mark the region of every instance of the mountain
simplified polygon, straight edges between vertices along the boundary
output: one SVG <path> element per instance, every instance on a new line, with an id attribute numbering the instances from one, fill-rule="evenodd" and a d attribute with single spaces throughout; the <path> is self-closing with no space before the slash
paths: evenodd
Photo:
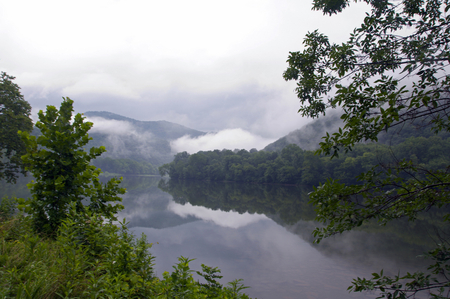
<path id="1" fill-rule="evenodd" d="M 166 121 L 141 121 L 130 118 L 109 112 L 103 111 L 88 111 L 83 114 L 88 118 L 102 118 L 106 120 L 114 120 L 127 122 L 133 125 L 136 130 L 141 133 L 151 133 L 155 137 L 168 140 L 174 140 L 186 135 L 189 135 L 193 137 L 197 137 L 206 134 L 203 132 L 188 128 L 184 126 Z"/>
<path id="2" fill-rule="evenodd" d="M 263 149 L 265 151 L 280 151 L 289 144 L 295 144 L 305 150 L 315 150 L 319 148 L 319 143 L 322 142 L 322 138 L 328 132 L 330 135 L 343 126 L 343 122 L 340 118 L 340 114 L 335 113 L 316 119 L 299 129 L 294 131 L 270 144 Z M 424 137 L 428 138 L 437 134 L 431 131 L 429 126 L 424 125 L 424 123 L 419 120 L 415 123 L 410 123 L 395 127 L 390 128 L 388 132 L 381 132 L 378 136 L 378 142 L 387 145 L 396 145 L 401 143 L 410 137 Z M 442 138 L 446 138 L 450 137 L 450 133 L 442 131 L 437 135 Z"/>
<path id="3" fill-rule="evenodd" d="M 206 134 L 202 132 L 177 124 L 166 121 L 141 121 L 104 111 L 88 111 L 83 114 L 88 120 L 93 122 L 94 126 L 89 134 L 93 139 L 88 146 L 91 147 L 105 146 L 107 152 L 102 155 L 102 158 L 125 159 L 131 159 L 137 161 L 149 162 L 155 166 L 159 166 L 165 163 L 172 161 L 174 153 L 171 151 L 170 142 L 186 135 L 196 137 Z"/>
<path id="4" fill-rule="evenodd" d="M 323 136 L 325 136 L 326 132 L 332 133 L 337 131 L 339 127 L 343 125 L 342 121 L 339 114 L 335 113 L 314 120 L 308 124 L 299 129 L 294 131 L 270 144 L 266 146 L 263 150 L 266 151 L 281 151 L 285 147 L 290 144 L 295 144 L 304 150 L 314 150 L 318 148 Z"/>

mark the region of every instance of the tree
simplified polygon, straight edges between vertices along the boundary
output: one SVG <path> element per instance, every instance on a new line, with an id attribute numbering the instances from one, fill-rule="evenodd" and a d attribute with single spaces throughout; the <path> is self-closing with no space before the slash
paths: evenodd
<path id="1" fill-rule="evenodd" d="M 341 150 L 349 151 L 357 143 L 363 141 L 377 141 L 381 131 L 391 131 L 411 123 L 416 126 L 428 126 L 433 132 L 450 131 L 450 77 L 448 73 L 450 61 L 450 20 L 448 0 L 406 0 L 391 2 L 387 0 L 364 0 L 371 7 L 362 24 L 351 33 L 348 41 L 341 44 L 331 43 L 328 37 L 316 31 L 308 33 L 304 41 L 305 49 L 300 52 L 291 52 L 287 61 L 289 65 L 283 75 L 286 80 L 297 80 L 296 92 L 301 104 L 299 111 L 303 116 L 318 117 L 325 114 L 328 108 L 342 108 L 343 127 L 333 134 L 326 134 L 318 152 L 338 156 Z M 358 177 L 359 181 L 357 185 L 346 185 L 330 179 L 310 194 L 311 202 L 316 205 L 317 219 L 327 224 L 314 232 L 318 242 L 323 238 L 350 230 L 374 218 L 383 225 L 393 219 L 404 217 L 414 220 L 420 212 L 435 207 L 441 208 L 450 204 L 450 167 L 426 168 L 409 159 L 378 165 Z M 428 276 L 420 272 L 392 278 L 377 274 L 370 280 L 356 279 L 351 289 L 357 291 L 376 289 L 389 298 L 404 298 L 413 296 L 419 291 L 426 290 L 441 298 L 450 284 L 448 277 L 450 253 L 447 247 L 442 244 L 429 254 L 435 262 L 429 269 L 434 276 Z M 315 0 L 312 8 L 331 15 L 340 12 L 350 4 L 348 0 Z M 448 214 L 442 221 L 450 219 Z"/>
<path id="2" fill-rule="evenodd" d="M 122 201 L 118 194 L 125 194 L 125 189 L 119 187 L 120 179 L 113 178 L 104 185 L 98 180 L 101 170 L 90 164 L 91 160 L 96 158 L 106 151 L 104 147 L 92 147 L 88 152 L 83 148 L 91 139 L 87 133 L 93 125 L 90 121 L 85 123 L 83 115 L 77 113 L 72 120 L 73 102 L 70 98 L 64 98 L 59 111 L 53 106 L 47 106 L 46 114 L 42 110 L 38 113 L 39 121 L 35 124 L 43 134 L 38 137 L 32 136 L 27 132 L 19 132 L 27 148 L 27 154 L 22 157 L 28 171 L 32 173 L 35 180 L 29 184 L 32 197 L 28 200 L 21 199 L 20 203 L 33 218 L 35 229 L 48 235 L 54 235 L 62 222 L 67 216 L 70 204 L 75 203 L 78 213 L 84 212 L 83 201 L 87 204 L 90 211 L 104 215 L 107 219 L 115 219 L 115 213 L 124 206 L 113 203 Z"/>
<path id="3" fill-rule="evenodd" d="M 416 120 L 429 124 L 434 131 L 449 130 L 450 92 L 449 88 L 450 78 L 445 72 L 449 65 L 450 57 L 450 16 L 444 16 L 449 7 L 448 0 L 443 4 L 441 0 L 433 1 L 406 0 L 395 5 L 386 1 L 373 1 L 371 14 L 367 15 L 360 27 L 355 29 L 347 42 L 340 45 L 330 43 L 328 37 L 316 31 L 308 33 L 304 41 L 305 47 L 304 52 L 291 52 L 288 59 L 289 67 L 284 73 L 285 80 L 298 80 L 296 91 L 302 105 L 299 111 L 305 116 L 317 117 L 329 108 L 341 107 L 343 111 L 344 128 L 337 133 L 327 137 L 322 145 L 322 152 L 336 154 L 341 146 L 347 149 L 361 140 L 377 140 L 377 135 L 383 130 Z M 340 11 L 326 6 L 339 2 L 341 9 L 347 5 L 347 1 L 336 1 L 316 0 L 314 8 L 323 8 L 325 13 Z"/>
<path id="4" fill-rule="evenodd" d="M 15 78 L 6 74 L 5 72 L 1 72 L 0 77 L 0 180 L 4 179 L 9 183 L 15 182 L 19 173 L 26 174 L 21 157 L 26 152 L 24 144 L 17 133 L 19 130 L 24 131 L 31 132 L 32 128 L 32 121 L 30 117 L 31 107 L 29 103 L 25 101 L 18 85 L 12 82 Z"/>

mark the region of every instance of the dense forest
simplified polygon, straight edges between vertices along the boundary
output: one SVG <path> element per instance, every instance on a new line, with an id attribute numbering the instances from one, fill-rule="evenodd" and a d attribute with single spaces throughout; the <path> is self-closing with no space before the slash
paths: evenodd
<path id="1" fill-rule="evenodd" d="M 449 164 L 450 158 L 447 154 L 450 150 L 450 138 L 444 134 L 443 136 L 419 137 L 409 137 L 399 144 L 391 145 L 376 143 L 358 144 L 352 150 L 333 159 L 326 156 L 315 155 L 315 151 L 306 151 L 294 144 L 290 144 L 279 151 L 270 152 L 266 151 L 246 150 L 233 151 L 229 150 L 202 151 L 191 155 L 185 152 L 177 154 L 173 162 L 164 165 L 159 168 L 161 175 L 169 175 L 171 179 L 192 180 L 225 181 L 264 183 L 295 184 L 316 185 L 327 180 L 327 178 L 334 178 L 346 183 L 357 183 L 356 177 L 363 172 L 370 170 L 381 162 L 387 164 L 406 159 L 410 159 L 416 163 L 435 169 L 443 169 Z"/>

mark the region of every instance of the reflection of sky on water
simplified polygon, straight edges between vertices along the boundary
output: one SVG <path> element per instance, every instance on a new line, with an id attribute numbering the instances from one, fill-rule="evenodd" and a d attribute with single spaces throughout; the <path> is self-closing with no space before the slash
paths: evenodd
<path id="1" fill-rule="evenodd" d="M 168 206 L 168 210 L 184 218 L 191 216 L 201 219 L 205 221 L 210 222 L 223 227 L 238 228 L 264 219 L 268 219 L 265 215 L 255 214 L 249 214 L 248 212 L 241 214 L 233 211 L 229 212 L 218 210 L 214 210 L 204 207 L 198 206 L 194 206 L 189 203 L 183 205 L 170 201 Z"/>
<path id="2" fill-rule="evenodd" d="M 203 264 L 221 269 L 223 277 L 222 284 L 243 277 L 244 284 L 252 287 L 245 292 L 253 298 L 350 298 L 346 288 L 357 274 L 353 271 L 347 270 L 345 264 L 341 264 L 324 256 L 308 243 L 263 215 L 214 210 L 189 204 L 181 205 L 166 197 L 149 199 L 145 197 L 133 198 L 133 206 L 128 205 L 121 215 L 126 217 L 135 234 L 145 233 L 149 241 L 154 244 L 151 251 L 156 257 L 156 270 L 159 276 L 165 271 L 170 271 L 180 255 L 197 259 L 191 263 L 193 270 L 200 270 Z M 158 220 L 164 220 L 165 224 L 158 223 Z"/>
<path id="3" fill-rule="evenodd" d="M 366 231 L 358 230 L 324 240 L 319 245 L 312 245 L 311 231 L 318 225 L 311 221 L 301 220 L 293 224 L 287 224 L 277 215 L 240 214 L 235 212 L 224 212 L 190 204 L 181 205 L 175 202 L 170 194 L 164 192 L 156 187 L 159 179 L 133 177 L 126 178 L 128 191 L 123 197 L 124 210 L 119 213 L 119 220 L 126 218 L 130 228 L 139 235 L 143 232 L 154 245 L 151 251 L 156 257 L 156 270 L 159 275 L 164 271 L 172 271 L 172 267 L 181 255 L 196 259 L 192 264 L 192 269 L 200 271 L 202 263 L 214 267 L 220 267 L 224 276 L 222 283 L 243 277 L 245 285 L 253 287 L 245 291 L 253 298 L 353 298 L 376 297 L 365 294 L 349 294 L 346 290 L 354 277 L 370 277 L 370 273 L 384 269 L 384 272 L 394 276 L 401 269 L 403 273 L 417 270 L 416 264 L 424 266 L 424 261 L 413 258 L 428 250 L 425 245 L 434 244 L 430 236 L 434 230 L 416 221 L 407 225 L 407 221 L 391 223 L 391 229 L 384 232 L 373 227 Z M 296 201 L 292 201 L 293 206 L 287 207 L 284 211 L 291 209 L 293 213 L 301 212 Z M 272 205 L 278 201 L 269 199 L 267 205 Z M 216 198 L 215 207 L 221 201 Z"/>
<path id="4" fill-rule="evenodd" d="M 231 188 L 218 190 L 209 186 L 194 188 L 192 194 L 183 189 L 176 189 L 176 200 L 169 194 L 157 188 L 156 184 L 148 184 L 144 181 L 134 189 L 130 188 L 123 201 L 125 209 L 118 214 L 120 219 L 126 218 L 132 231 L 139 235 L 144 232 L 153 245 L 151 252 L 157 258 L 155 267 L 158 275 L 165 271 L 171 271 L 179 256 L 183 256 L 196 259 L 191 264 L 193 270 L 201 270 L 201 263 L 222 269 L 222 284 L 240 278 L 244 279 L 244 284 L 252 288 L 245 291 L 253 298 L 265 299 L 270 298 L 374 298 L 374 295 L 349 293 L 345 291 L 355 277 L 370 277 L 370 273 L 383 269 L 391 275 L 397 274 L 399 269 L 410 271 L 412 263 L 411 259 L 424 252 L 423 248 L 413 246 L 418 237 L 421 241 L 424 234 L 402 234 L 410 228 L 398 222 L 396 229 L 385 232 L 372 228 L 368 231 L 358 230 L 324 240 L 318 245 L 313 245 L 311 233 L 317 224 L 311 221 L 303 220 L 288 224 L 278 215 L 267 215 L 231 212 L 225 212 L 215 208 L 222 202 L 233 208 L 228 195 L 239 196 L 239 192 Z M 247 188 L 244 193 L 246 200 L 245 205 L 236 205 L 244 212 L 246 207 L 254 210 L 248 199 L 254 198 L 256 206 L 263 210 L 263 204 L 270 206 L 281 202 L 275 198 L 259 202 L 257 192 L 253 193 Z M 294 213 L 301 213 L 301 202 L 288 197 L 287 203 L 292 205 L 283 206 L 282 212 L 290 219 L 297 219 L 298 215 L 291 215 L 288 210 Z M 195 200 L 189 203 L 187 199 L 195 199 L 199 198 L 198 202 L 208 202 L 205 198 L 207 187 L 210 190 L 213 209 L 194 204 Z M 289 194 L 272 189 L 274 196 Z"/>
<path id="5" fill-rule="evenodd" d="M 150 241 L 154 243 L 151 251 L 156 257 L 156 270 L 159 275 L 164 271 L 172 271 L 171 267 L 180 255 L 196 259 L 192 264 L 192 269 L 199 270 L 202 263 L 211 266 L 220 268 L 224 277 L 222 281 L 227 282 L 237 278 L 243 278 L 245 285 L 253 287 L 246 292 L 253 298 L 349 298 L 346 288 L 356 273 L 345 270 L 345 266 L 323 256 L 309 244 L 267 218 L 238 228 L 223 227 L 207 221 L 201 221 L 193 222 L 171 228 L 159 229 L 140 227 L 132 228 L 138 234 L 145 233 Z"/>

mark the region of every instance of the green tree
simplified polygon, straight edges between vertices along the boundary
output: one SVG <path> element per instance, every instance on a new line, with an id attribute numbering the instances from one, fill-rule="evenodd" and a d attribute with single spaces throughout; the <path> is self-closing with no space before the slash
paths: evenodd
<path id="1" fill-rule="evenodd" d="M 297 80 L 296 92 L 301 103 L 300 114 L 314 118 L 323 115 L 330 108 L 341 108 L 344 125 L 338 132 L 324 136 L 319 152 L 337 157 L 340 150 L 350 151 L 359 141 L 377 141 L 380 133 L 411 124 L 418 126 L 428 126 L 432 132 L 450 131 L 450 77 L 448 73 L 450 61 L 450 4 L 448 0 L 419 0 L 383 1 L 363 0 L 371 7 L 362 24 L 351 33 L 348 41 L 341 44 L 331 43 L 328 37 L 316 31 L 308 33 L 304 41 L 304 50 L 300 52 L 291 52 L 287 61 L 289 65 L 283 75 L 286 80 Z M 450 167 L 435 169 L 418 165 L 412 160 L 395 160 L 388 163 L 383 163 L 360 175 L 358 185 L 345 185 L 331 179 L 319 187 L 309 196 L 316 207 L 318 220 L 327 224 L 322 228 L 316 229 L 314 233 L 318 241 L 325 237 L 350 230 L 374 218 L 382 224 L 397 218 L 404 217 L 414 220 L 420 211 L 447 206 L 450 201 Z M 350 290 L 357 291 L 378 289 L 385 298 L 404 298 L 415 295 L 418 291 L 425 290 L 440 298 L 446 296 L 445 288 L 450 286 L 448 278 L 450 251 L 442 245 L 430 254 L 435 263 L 431 266 L 429 275 L 419 272 L 391 278 L 376 273 L 371 280 L 356 279 Z M 339 12 L 349 5 L 349 0 L 314 0 L 313 8 L 331 15 Z"/>
<path id="2" fill-rule="evenodd" d="M 304 156 L 304 161 L 302 169 L 301 182 L 306 185 L 312 185 L 316 184 L 322 180 L 323 176 L 323 163 L 321 158 L 312 152 L 306 152 Z"/>
<path id="3" fill-rule="evenodd" d="M 18 85 L 12 82 L 15 78 L 6 74 L 5 72 L 1 72 L 0 77 L 0 180 L 5 179 L 8 183 L 15 182 L 19 173 L 26 174 L 26 172 L 22 162 L 21 157 L 26 152 L 25 145 L 22 141 L 17 133 L 19 130 L 29 132 L 31 132 L 33 125 L 30 117 L 31 109 L 30 104 L 26 101 L 21 93 Z"/>
<path id="4" fill-rule="evenodd" d="M 87 133 L 93 125 L 91 122 L 85 122 L 82 114 L 77 114 L 72 119 L 73 107 L 73 100 L 64 97 L 59 111 L 53 106 L 47 106 L 46 114 L 42 110 L 38 113 L 39 119 L 35 126 L 40 129 L 42 135 L 38 137 L 32 136 L 27 132 L 19 132 L 27 148 L 27 154 L 22 157 L 28 171 L 32 173 L 35 179 L 29 186 L 32 196 L 28 201 L 22 199 L 20 203 L 26 206 L 26 212 L 31 213 L 36 231 L 51 235 L 55 235 L 62 222 L 67 216 L 70 204 L 75 203 L 78 212 L 83 212 L 83 202 L 87 203 L 90 211 L 99 213 L 110 219 L 115 219 L 115 214 L 123 205 L 113 203 L 122 201 L 118 194 L 125 194 L 125 189 L 119 187 L 120 179 L 113 178 L 104 185 L 98 180 L 101 170 L 90 164 L 91 160 L 96 158 L 106 151 L 104 147 L 92 147 L 88 152 L 83 148 L 91 139 Z"/>

